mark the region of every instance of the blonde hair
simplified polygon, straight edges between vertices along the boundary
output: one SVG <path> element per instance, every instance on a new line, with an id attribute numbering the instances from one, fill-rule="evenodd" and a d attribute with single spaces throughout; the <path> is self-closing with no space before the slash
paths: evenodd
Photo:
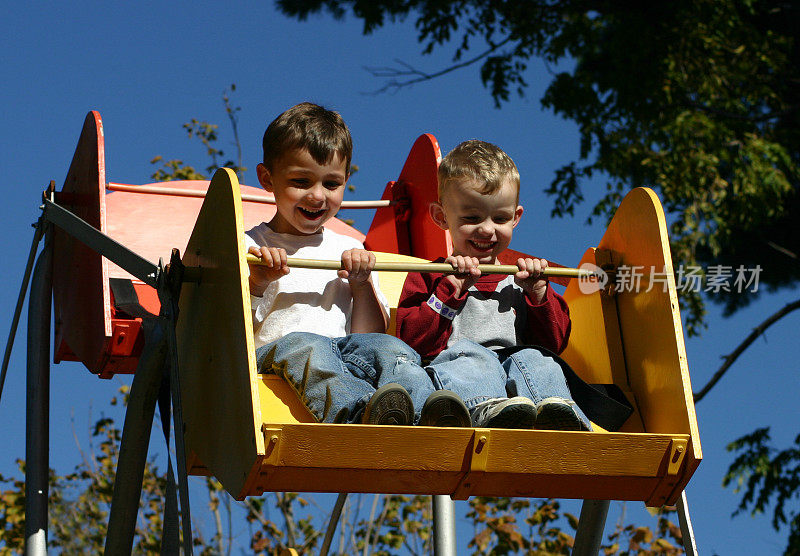
<path id="1" fill-rule="evenodd" d="M 517 202 L 519 197 L 520 179 L 518 170 L 512 159 L 501 149 L 493 144 L 483 141 L 472 139 L 459 144 L 442 159 L 438 171 L 438 193 L 440 202 L 452 182 L 467 179 L 471 179 L 483 184 L 476 189 L 481 194 L 490 195 L 499 191 L 506 182 L 510 181 L 516 190 Z"/>
<path id="2" fill-rule="evenodd" d="M 348 128 L 341 116 L 336 112 L 309 102 L 305 102 L 296 105 L 284 112 L 271 122 L 266 130 L 262 140 L 263 154 L 263 164 L 272 171 L 274 163 L 289 150 L 306 148 L 314 160 L 320 164 L 328 164 L 337 153 L 345 163 L 346 174 L 349 175 L 352 156 L 352 139 Z"/>

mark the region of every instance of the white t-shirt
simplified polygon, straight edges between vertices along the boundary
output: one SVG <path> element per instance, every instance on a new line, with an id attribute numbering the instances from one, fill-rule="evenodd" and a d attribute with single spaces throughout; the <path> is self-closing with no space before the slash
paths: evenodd
<path id="1" fill-rule="evenodd" d="M 289 274 L 270 283 L 262 297 L 251 296 L 255 345 L 258 348 L 294 331 L 310 332 L 330 337 L 340 337 L 351 333 L 352 295 L 348 280 L 338 278 L 336 270 L 326 270 L 291 268 Z M 363 244 L 354 238 L 336 233 L 324 228 L 321 233 L 306 236 L 276 233 L 263 223 L 245 233 L 245 248 L 265 246 L 283 248 L 289 257 L 341 261 L 341 253 L 354 248 L 363 249 Z M 389 314 L 388 302 L 380 290 L 376 273 L 372 273 L 371 277 L 380 303 Z"/>

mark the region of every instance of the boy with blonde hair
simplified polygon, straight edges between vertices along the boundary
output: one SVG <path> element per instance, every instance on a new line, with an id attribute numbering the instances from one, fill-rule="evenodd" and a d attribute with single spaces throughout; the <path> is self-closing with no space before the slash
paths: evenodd
<path id="1" fill-rule="evenodd" d="M 518 202 L 520 181 L 518 170 L 509 156 L 494 144 L 472 139 L 460 144 L 442 160 L 439 170 L 439 201 L 430 207 L 431 216 L 438 226 L 450 232 L 454 253 L 444 260 L 459 272 L 454 275 L 408 273 L 399 304 L 397 316 L 398 336 L 418 352 L 424 360 L 432 360 L 427 369 L 436 389 L 448 389 L 462 397 L 471 414 L 473 426 L 488 427 L 591 430 L 589 421 L 573 401 L 562 370 L 552 356 L 566 347 L 571 326 L 567 304 L 541 274 L 548 264 L 545 259 L 521 258 L 517 260 L 518 271 L 514 276 L 479 273 L 478 264 L 499 264 L 497 256 L 507 248 L 524 209 Z"/>
<path id="2" fill-rule="evenodd" d="M 390 309 L 373 273 L 376 257 L 357 240 L 326 229 L 323 225 L 339 211 L 350 170 L 353 140 L 340 114 L 311 103 L 301 103 L 284 112 L 269 125 L 263 137 L 264 162 L 257 166 L 258 179 L 263 188 L 274 195 L 277 209 L 273 219 L 245 232 L 248 251 L 262 259 L 262 265 L 251 264 L 249 280 L 254 333 L 259 372 L 282 375 L 318 421 L 408 425 L 420 419 L 427 424 L 448 425 L 452 405 L 461 403 L 452 393 L 430 395 L 429 379 L 419 364 L 419 356 L 399 339 L 385 334 Z M 288 268 L 287 257 L 341 260 L 341 271 Z"/>

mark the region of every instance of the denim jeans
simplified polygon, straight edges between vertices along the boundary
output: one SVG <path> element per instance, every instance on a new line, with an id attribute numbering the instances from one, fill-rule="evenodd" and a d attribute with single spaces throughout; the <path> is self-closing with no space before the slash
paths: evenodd
<path id="1" fill-rule="evenodd" d="M 460 340 L 455 344 L 440 353 L 426 368 L 434 383 L 436 389 L 448 389 L 459 395 L 470 410 L 480 403 L 492 398 L 523 396 L 532 400 L 536 403 L 547 397 L 559 397 L 572 400 L 561 366 L 551 358 L 534 349 L 521 349 L 501 362 L 497 354 L 490 350 L 468 340 Z M 576 404 L 574 407 L 580 419 L 590 428 L 588 418 Z"/>
<path id="2" fill-rule="evenodd" d="M 420 356 L 402 341 L 390 335 L 375 333 L 358 333 L 335 339 L 306 332 L 293 332 L 256 350 L 258 372 L 281 375 L 295 390 L 303 403 L 320 422 L 332 422 L 342 409 L 349 410 L 345 422 L 358 422 L 365 405 L 377 388 L 392 382 L 400 383 L 410 393 L 415 410 L 415 422 L 419 421 L 419 413 L 426 398 L 434 389 L 430 379 L 420 364 Z"/>

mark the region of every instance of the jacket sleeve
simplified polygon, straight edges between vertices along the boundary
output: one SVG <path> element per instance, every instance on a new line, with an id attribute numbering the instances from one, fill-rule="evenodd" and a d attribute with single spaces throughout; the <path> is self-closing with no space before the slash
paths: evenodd
<path id="1" fill-rule="evenodd" d="M 526 342 L 544 347 L 558 354 L 566 348 L 571 330 L 571 323 L 568 306 L 563 297 L 554 291 L 548 283 L 547 291 L 544 300 L 538 305 L 533 304 L 526 294 L 525 298 L 528 326 Z"/>
<path id="2" fill-rule="evenodd" d="M 430 359 L 446 348 L 452 329 L 452 319 L 466 300 L 467 292 L 458 297 L 454 295 L 455 287 L 440 274 L 408 272 L 398 305 L 396 320 L 397 324 L 397 336 L 418 352 L 423 359 Z"/>

